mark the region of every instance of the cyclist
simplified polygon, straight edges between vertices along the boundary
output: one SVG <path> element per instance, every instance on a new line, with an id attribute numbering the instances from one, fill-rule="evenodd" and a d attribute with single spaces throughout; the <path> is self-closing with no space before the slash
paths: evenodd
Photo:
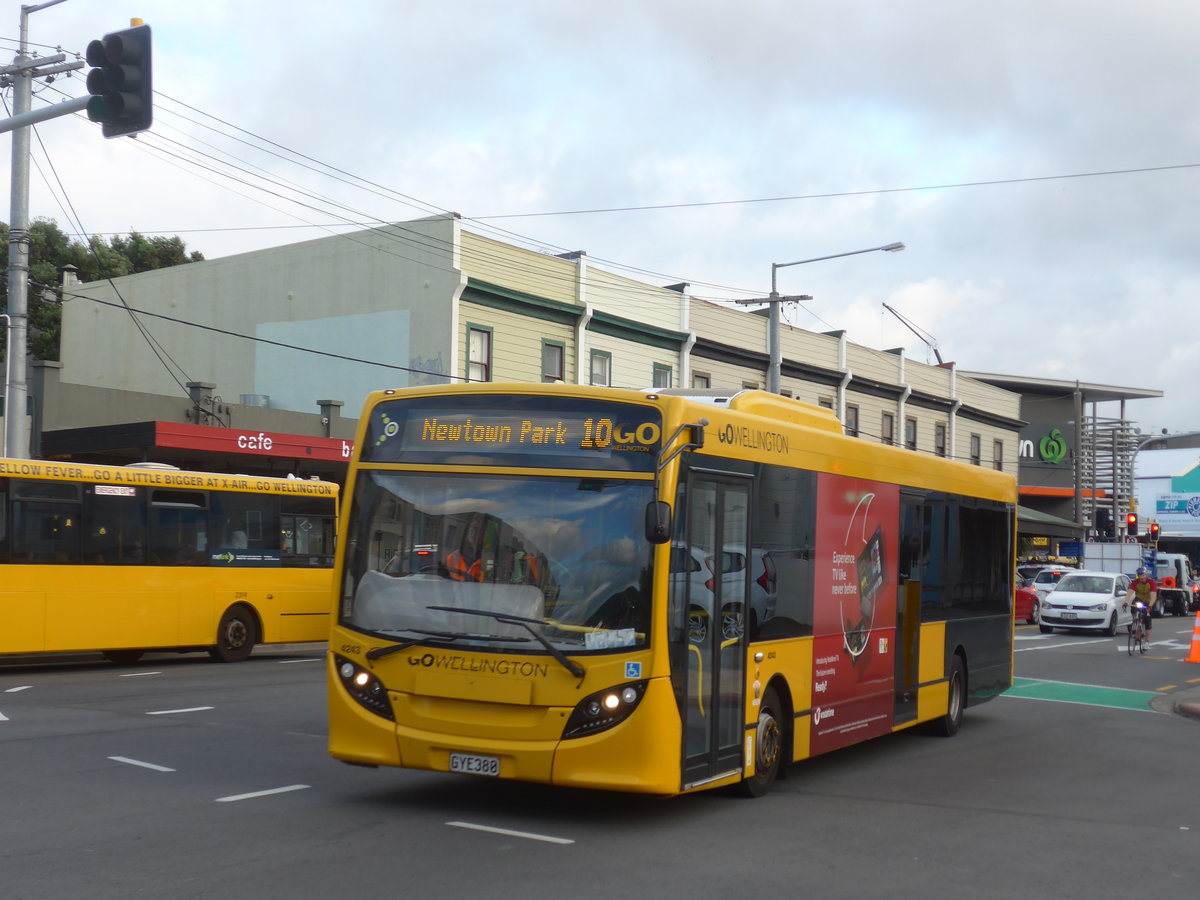
<path id="1" fill-rule="evenodd" d="M 1140 613 L 1143 620 L 1145 631 L 1145 643 L 1149 645 L 1151 636 L 1152 620 L 1151 612 L 1156 602 L 1158 586 L 1156 581 L 1148 575 L 1144 567 L 1138 567 L 1136 577 L 1131 583 L 1125 599 L 1126 608 L 1134 598 L 1144 604 L 1144 608 Z M 1139 615 L 1139 611 L 1135 608 L 1134 615 Z"/>

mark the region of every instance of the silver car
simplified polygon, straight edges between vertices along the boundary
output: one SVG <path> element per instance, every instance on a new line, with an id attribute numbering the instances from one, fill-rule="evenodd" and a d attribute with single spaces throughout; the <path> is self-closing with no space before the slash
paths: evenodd
<path id="1" fill-rule="evenodd" d="M 1030 584 L 1038 594 L 1040 600 L 1044 601 L 1047 595 L 1053 590 L 1060 579 L 1066 574 L 1077 570 L 1067 566 L 1044 566 L 1032 578 Z"/>

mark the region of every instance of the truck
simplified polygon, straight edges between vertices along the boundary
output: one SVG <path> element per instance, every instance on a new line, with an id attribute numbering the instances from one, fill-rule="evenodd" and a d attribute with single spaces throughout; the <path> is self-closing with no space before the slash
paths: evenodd
<path id="1" fill-rule="evenodd" d="M 1164 615 L 1186 616 L 1190 613 L 1200 597 L 1200 584 L 1191 576 L 1192 566 L 1190 559 L 1185 554 L 1154 552 L 1155 561 L 1154 576 L 1158 584 L 1158 596 L 1157 609 Z"/>
<path id="2" fill-rule="evenodd" d="M 1140 543 L 1120 542 L 1088 542 L 1083 544 L 1083 555 L 1080 568 L 1086 570 L 1125 574 L 1133 578 L 1139 567 L 1147 567 L 1144 547 Z"/>
<path id="3" fill-rule="evenodd" d="M 1200 602 L 1200 583 L 1191 576 L 1192 567 L 1189 559 L 1185 554 L 1164 553 L 1138 543 L 1090 542 L 1083 545 L 1082 569 L 1088 570 L 1121 573 L 1134 577 L 1139 567 L 1145 567 L 1158 583 L 1158 599 L 1155 609 L 1155 615 L 1187 616 Z"/>

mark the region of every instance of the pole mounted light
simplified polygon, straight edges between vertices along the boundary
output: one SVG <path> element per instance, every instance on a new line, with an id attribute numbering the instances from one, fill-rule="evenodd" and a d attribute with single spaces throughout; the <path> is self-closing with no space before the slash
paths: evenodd
<path id="1" fill-rule="evenodd" d="M 810 295 L 780 296 L 777 289 L 777 269 L 831 259 L 873 252 L 897 252 L 905 249 L 905 244 L 901 242 L 893 242 L 885 245 L 785 263 L 772 263 L 771 274 L 771 292 L 769 298 L 758 298 L 735 301 L 740 304 L 769 303 L 768 322 L 769 364 L 767 382 L 767 390 L 772 393 L 779 393 L 781 373 L 780 322 L 779 306 L 782 302 L 812 300 Z"/>

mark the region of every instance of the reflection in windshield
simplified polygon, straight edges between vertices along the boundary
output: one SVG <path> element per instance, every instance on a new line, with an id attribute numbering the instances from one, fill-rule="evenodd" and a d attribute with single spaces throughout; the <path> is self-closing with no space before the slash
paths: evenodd
<path id="1" fill-rule="evenodd" d="M 360 472 L 349 536 L 342 614 L 344 624 L 411 642 L 453 641 L 456 646 L 479 645 L 531 653 L 545 652 L 541 641 L 532 639 L 528 625 L 505 616 L 534 621 L 541 637 L 570 652 L 645 645 L 649 625 L 650 545 L 642 538 L 645 506 L 652 498 L 652 484 L 611 479 L 544 478 Z"/>

